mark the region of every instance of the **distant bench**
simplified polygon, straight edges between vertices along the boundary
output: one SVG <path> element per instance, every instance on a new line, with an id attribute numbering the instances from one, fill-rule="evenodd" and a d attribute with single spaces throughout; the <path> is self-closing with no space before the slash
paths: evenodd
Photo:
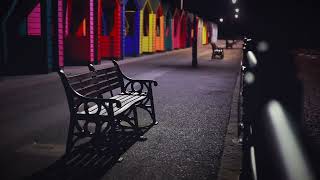
<path id="1" fill-rule="evenodd" d="M 128 128 L 125 126 L 121 125 L 121 122 L 125 122 L 130 125 L 132 129 L 139 133 L 138 119 L 137 114 L 137 106 L 145 110 L 150 114 L 154 124 L 157 124 L 155 115 L 152 85 L 157 86 L 158 82 L 151 80 L 134 80 L 124 75 L 121 71 L 117 63 L 113 60 L 114 66 L 112 67 L 99 70 L 95 70 L 94 66 L 90 64 L 89 66 L 90 72 L 73 76 L 67 77 L 62 69 L 59 72 L 60 77 L 64 86 L 68 102 L 70 114 L 70 120 L 67 143 L 66 152 L 69 153 L 74 148 L 81 145 L 80 140 L 86 138 L 93 140 L 96 138 L 100 138 L 113 133 L 119 128 Z"/>
<path id="2" fill-rule="evenodd" d="M 217 59 L 215 58 L 223 59 L 224 57 L 224 51 L 223 49 L 218 47 L 215 43 L 211 42 L 210 45 L 211 43 L 212 50 L 212 52 L 213 50 L 211 59 Z"/>

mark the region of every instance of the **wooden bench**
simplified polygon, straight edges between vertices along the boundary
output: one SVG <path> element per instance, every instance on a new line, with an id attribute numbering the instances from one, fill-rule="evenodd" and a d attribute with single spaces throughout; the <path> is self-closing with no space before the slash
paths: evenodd
<path id="1" fill-rule="evenodd" d="M 70 120 L 67 143 L 66 152 L 69 153 L 75 148 L 84 144 L 81 140 L 86 139 L 90 139 L 86 143 L 92 143 L 96 139 L 100 139 L 113 134 L 120 129 L 130 128 L 139 133 L 138 119 L 137 114 L 137 106 L 145 110 L 150 114 L 154 124 L 157 124 L 154 107 L 152 85 L 157 86 L 158 82 L 151 80 L 134 80 L 124 75 L 121 71 L 117 63 L 113 61 L 114 67 L 97 70 L 92 65 L 89 65 L 90 72 L 73 76 L 66 76 L 63 70 L 59 70 L 59 75 L 62 81 L 67 96 L 70 114 Z M 122 122 L 125 122 L 128 126 L 124 126 Z"/>
<path id="2" fill-rule="evenodd" d="M 210 43 L 212 48 L 212 55 L 211 59 L 216 59 L 218 58 L 223 59 L 224 57 L 224 51 L 223 49 L 218 47 L 215 43 Z"/>
<path id="3" fill-rule="evenodd" d="M 224 58 L 224 50 L 221 48 L 217 48 L 215 49 L 214 49 L 212 57 L 212 59 L 219 59 L 217 58 L 222 59 Z"/>

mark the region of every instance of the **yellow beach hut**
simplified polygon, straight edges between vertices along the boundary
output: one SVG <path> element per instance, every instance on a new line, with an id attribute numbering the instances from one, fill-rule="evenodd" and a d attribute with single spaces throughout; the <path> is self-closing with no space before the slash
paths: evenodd
<path id="1" fill-rule="evenodd" d="M 156 15 L 153 10 L 151 5 L 150 0 L 138 0 L 140 4 L 141 8 L 142 6 L 140 13 L 140 54 L 145 53 L 151 53 L 155 52 L 155 27 Z"/>

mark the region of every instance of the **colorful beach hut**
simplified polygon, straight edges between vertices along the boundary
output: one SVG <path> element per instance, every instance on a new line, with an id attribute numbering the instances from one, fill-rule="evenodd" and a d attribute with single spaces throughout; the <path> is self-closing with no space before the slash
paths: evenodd
<path id="1" fill-rule="evenodd" d="M 180 47 L 178 48 L 186 48 L 187 42 L 187 38 L 188 34 L 187 25 L 188 13 L 186 11 L 182 11 L 181 17 L 180 20 Z"/>
<path id="2" fill-rule="evenodd" d="M 158 51 L 164 51 L 165 49 L 164 44 L 165 46 L 164 39 L 164 24 L 165 26 L 164 19 L 163 7 L 160 1 L 158 0 L 152 0 L 151 3 L 152 8 L 156 14 L 155 33 L 155 50 Z"/>
<path id="3" fill-rule="evenodd" d="M 172 14 L 171 5 L 170 7 L 169 4 L 162 3 L 163 8 L 163 12 L 165 17 L 165 23 L 164 28 L 165 28 L 164 32 L 165 44 L 165 50 L 167 51 L 171 51 L 173 48 L 173 38 L 172 40 L 173 34 L 173 23 Z"/>
<path id="4" fill-rule="evenodd" d="M 99 38 L 98 40 L 101 58 L 106 59 L 121 59 L 123 58 L 122 47 L 122 40 L 121 36 L 122 24 L 122 8 L 119 0 L 99 0 L 98 5 L 98 26 L 98 34 Z"/>
<path id="5" fill-rule="evenodd" d="M 211 27 L 210 34 L 211 34 L 210 38 L 210 42 L 217 43 L 218 39 L 218 28 L 217 24 L 213 23 L 211 23 Z"/>
<path id="6" fill-rule="evenodd" d="M 203 46 L 203 42 L 202 44 L 203 38 L 203 19 L 199 18 L 197 18 L 198 23 L 197 21 L 198 26 L 197 24 L 198 29 L 196 35 L 197 33 L 197 40 L 198 38 L 197 45 L 199 47 Z"/>
<path id="7" fill-rule="evenodd" d="M 97 0 L 66 0 L 65 17 L 65 55 L 66 63 L 70 65 L 86 65 L 89 63 L 93 63 L 97 64 L 101 62 L 101 57 L 99 45 L 100 43 L 98 42 L 99 38 L 98 33 L 100 29 L 98 28 L 100 25 L 97 20 L 97 16 L 99 11 L 99 3 L 102 3 Z"/>
<path id="8" fill-rule="evenodd" d="M 192 43 L 193 33 L 193 22 L 194 18 L 193 14 L 189 13 L 188 12 L 187 21 L 187 25 L 186 27 L 187 31 L 186 46 L 187 47 L 191 47 Z"/>
<path id="9" fill-rule="evenodd" d="M 175 49 L 179 49 L 180 47 L 180 40 L 181 26 L 180 22 L 181 18 L 181 12 L 182 14 L 181 10 L 180 10 L 176 8 L 174 12 L 173 19 L 173 48 Z"/>
<path id="10" fill-rule="evenodd" d="M 150 0 L 138 0 L 140 5 L 141 5 L 140 18 L 140 53 L 150 53 L 155 52 L 155 24 L 156 16 L 150 2 Z"/>
<path id="11" fill-rule="evenodd" d="M 127 56 L 139 56 L 140 54 L 140 12 L 141 8 L 139 2 L 136 0 L 124 0 L 123 3 L 123 7 L 124 11 L 123 12 L 123 17 L 125 18 L 122 18 L 123 24 L 123 43 L 124 55 Z"/>
<path id="12" fill-rule="evenodd" d="M 202 44 L 204 45 L 208 44 L 208 31 L 207 22 L 203 22 L 202 33 Z"/>
<path id="13" fill-rule="evenodd" d="M 63 23 L 62 19 L 63 9 L 63 0 L 57 0 L 55 1 L 21 1 L 17 2 L 15 8 L 11 11 L 6 12 L 7 19 L 4 20 L 5 29 L 1 33 L 4 37 L 1 47 L 3 52 L 3 64 L 6 69 L 6 73 L 11 74 L 23 74 L 46 73 L 55 70 L 64 65 L 63 42 Z"/>

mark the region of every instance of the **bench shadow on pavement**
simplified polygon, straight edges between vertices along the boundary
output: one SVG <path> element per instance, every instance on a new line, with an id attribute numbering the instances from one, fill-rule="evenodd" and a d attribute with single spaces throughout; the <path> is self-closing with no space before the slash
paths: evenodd
<path id="1" fill-rule="evenodd" d="M 101 179 L 106 172 L 110 169 L 117 163 L 123 163 L 118 161 L 120 157 L 133 145 L 138 141 L 142 141 L 140 138 L 141 134 L 139 135 L 133 131 L 120 131 L 116 132 L 118 140 L 116 144 L 117 148 L 110 148 L 112 143 L 105 140 L 111 138 L 107 137 L 101 142 L 94 141 L 99 147 L 86 144 L 68 154 L 65 154 L 60 158 L 48 167 L 37 172 L 28 177 L 24 178 L 26 180 L 74 180 L 96 180 Z M 153 124 L 147 126 L 141 127 L 142 134 L 144 134 L 153 127 Z M 110 134 L 113 138 L 115 136 Z"/>

